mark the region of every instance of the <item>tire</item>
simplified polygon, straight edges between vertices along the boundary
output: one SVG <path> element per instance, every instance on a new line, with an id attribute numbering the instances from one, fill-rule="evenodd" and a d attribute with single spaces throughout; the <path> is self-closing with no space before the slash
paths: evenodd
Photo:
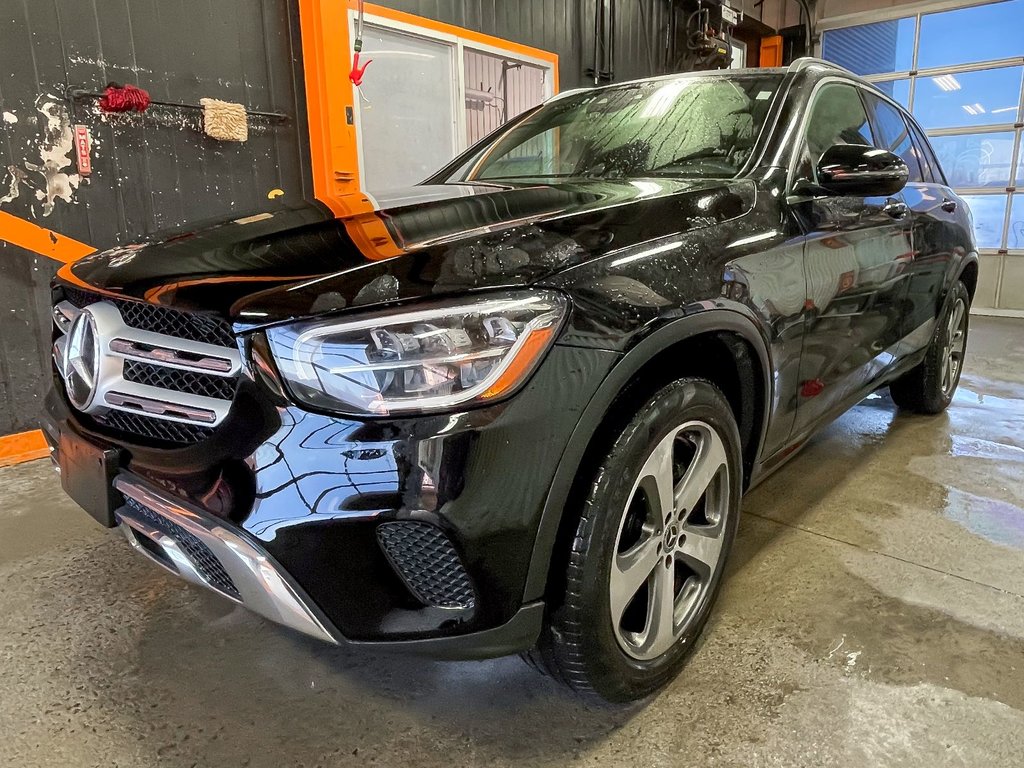
<path id="1" fill-rule="evenodd" d="M 970 296 L 966 286 L 958 280 L 949 295 L 922 362 L 910 371 L 890 384 L 890 395 L 899 408 L 917 413 L 928 414 L 938 414 L 946 409 L 954 396 L 962 372 L 969 325 Z"/>
<path id="2" fill-rule="evenodd" d="M 567 571 L 559 594 L 549 595 L 549 611 L 538 645 L 529 655 L 532 663 L 579 692 L 594 695 L 614 704 L 634 701 L 652 694 L 675 677 L 692 651 L 715 601 L 737 528 L 742 477 L 741 444 L 733 412 L 720 390 L 705 379 L 683 378 L 664 387 L 643 404 L 616 439 L 593 476 L 566 553 Z"/>

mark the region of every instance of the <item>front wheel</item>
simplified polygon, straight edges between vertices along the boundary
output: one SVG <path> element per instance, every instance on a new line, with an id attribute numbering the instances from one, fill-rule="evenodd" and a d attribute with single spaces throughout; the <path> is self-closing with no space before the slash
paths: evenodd
<path id="1" fill-rule="evenodd" d="M 937 414 L 946 409 L 951 402 L 962 373 L 966 348 L 969 324 L 970 295 L 965 285 L 958 280 L 948 297 L 944 312 L 938 321 L 924 359 L 920 364 L 903 376 L 890 384 L 890 393 L 894 402 L 902 409 L 925 414 Z"/>
<path id="2" fill-rule="evenodd" d="M 572 537 L 563 594 L 553 595 L 547 624 L 531 659 L 570 686 L 616 703 L 637 700 L 657 690 L 678 674 L 706 622 L 718 590 L 737 526 L 742 473 L 740 439 L 732 412 L 723 394 L 709 381 L 685 377 L 665 387 L 643 405 L 615 441 L 595 475 Z"/>

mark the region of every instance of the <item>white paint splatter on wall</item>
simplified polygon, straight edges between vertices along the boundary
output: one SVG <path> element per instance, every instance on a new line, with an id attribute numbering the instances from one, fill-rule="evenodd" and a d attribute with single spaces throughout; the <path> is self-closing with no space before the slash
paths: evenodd
<path id="1" fill-rule="evenodd" d="M 9 176 L 7 195 L 0 197 L 0 204 L 9 203 L 16 199 L 20 192 L 20 185 L 27 177 L 27 172 L 15 165 L 11 165 L 6 168 Z"/>
<path id="2" fill-rule="evenodd" d="M 4 123 L 10 125 L 16 124 L 18 120 L 17 116 L 13 113 L 9 111 L 3 111 L 2 118 Z"/>
<path id="3" fill-rule="evenodd" d="M 67 107 L 58 98 L 44 93 L 36 99 L 36 109 L 44 117 L 40 122 L 41 134 L 36 140 L 28 142 L 28 149 L 39 151 L 39 162 L 23 160 L 24 169 L 16 165 L 7 166 L 7 177 L 3 182 L 8 192 L 0 198 L 0 204 L 13 202 L 24 191 L 35 190 L 35 198 L 40 202 L 43 217 L 51 215 L 58 199 L 70 204 L 74 202 L 74 194 L 82 181 L 78 173 L 69 172 L 74 163 L 73 154 L 74 147 L 73 132 Z M 4 112 L 4 123 L 11 124 L 17 122 L 17 117 L 11 113 Z M 35 207 L 31 206 L 32 216 L 35 217 Z"/>

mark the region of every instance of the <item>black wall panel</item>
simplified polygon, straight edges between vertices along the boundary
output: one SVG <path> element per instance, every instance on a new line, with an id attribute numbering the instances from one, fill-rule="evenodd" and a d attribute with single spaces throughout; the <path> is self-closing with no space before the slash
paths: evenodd
<path id="1" fill-rule="evenodd" d="M 299 38 L 294 8 L 288 0 L 0 0 L 0 210 L 101 248 L 164 231 L 189 228 L 204 221 L 267 209 L 270 190 L 284 190 L 283 202 L 299 201 L 310 195 Z M 49 367 L 48 282 L 58 264 L 0 241 L 0 435 L 34 427 Z M 202 134 L 200 112 L 153 106 L 143 115 L 101 115 L 93 100 L 75 104 L 66 97 L 69 87 L 99 92 L 111 81 L 144 87 L 153 99 L 195 104 L 204 96 L 241 103 L 250 109 L 287 113 L 289 120 L 281 125 L 251 119 L 248 142 L 220 143 Z M 79 182 L 69 136 L 75 123 L 88 125 L 93 139 L 92 176 Z M 55 190 L 64 196 L 48 199 Z"/>

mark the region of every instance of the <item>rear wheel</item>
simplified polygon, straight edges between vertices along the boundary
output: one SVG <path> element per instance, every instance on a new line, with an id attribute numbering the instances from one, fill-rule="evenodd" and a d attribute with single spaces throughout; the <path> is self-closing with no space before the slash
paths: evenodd
<path id="1" fill-rule="evenodd" d="M 707 620 L 736 531 L 741 483 L 740 439 L 732 412 L 722 393 L 708 381 L 688 378 L 671 383 L 648 400 L 621 433 L 598 469 L 576 524 L 570 547 L 564 593 L 553 596 L 547 624 L 532 660 L 578 691 L 593 692 L 611 702 L 634 701 L 655 691 L 677 675 Z"/>
<path id="2" fill-rule="evenodd" d="M 970 297 L 965 285 L 958 281 L 948 297 L 945 310 L 938 322 L 924 359 L 920 364 L 903 376 L 890 384 L 890 393 L 893 400 L 900 408 L 924 414 L 937 414 L 944 410 L 952 400 L 962 373 L 968 333 Z"/>

